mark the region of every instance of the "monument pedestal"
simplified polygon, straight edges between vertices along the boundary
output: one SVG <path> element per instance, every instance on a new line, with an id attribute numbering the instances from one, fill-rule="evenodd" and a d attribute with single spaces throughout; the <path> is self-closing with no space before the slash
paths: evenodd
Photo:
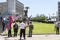
<path id="1" fill-rule="evenodd" d="M 0 19 L 0 33 L 2 33 L 2 21 Z"/>

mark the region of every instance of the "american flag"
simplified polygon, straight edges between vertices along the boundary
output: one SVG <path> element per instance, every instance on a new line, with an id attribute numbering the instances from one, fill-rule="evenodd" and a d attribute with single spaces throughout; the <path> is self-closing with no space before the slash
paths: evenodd
<path id="1" fill-rule="evenodd" d="M 12 20 L 17 20 L 20 16 L 21 15 L 17 14 L 12 17 L 14 19 Z"/>

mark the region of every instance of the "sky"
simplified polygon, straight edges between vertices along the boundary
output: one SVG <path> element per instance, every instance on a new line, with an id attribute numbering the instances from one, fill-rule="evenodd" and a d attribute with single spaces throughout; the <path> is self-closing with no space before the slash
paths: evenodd
<path id="1" fill-rule="evenodd" d="M 24 4 L 24 7 L 28 6 L 29 7 L 28 16 L 31 16 L 31 14 L 33 18 L 34 17 L 37 15 L 39 15 L 43 14 L 47 16 L 51 15 L 50 16 L 56 15 L 56 14 L 58 11 L 58 1 L 60 1 L 60 0 L 17 0 Z M 0 2 L 3 2 L 7 0 L 5 0 L 0 0 Z"/>

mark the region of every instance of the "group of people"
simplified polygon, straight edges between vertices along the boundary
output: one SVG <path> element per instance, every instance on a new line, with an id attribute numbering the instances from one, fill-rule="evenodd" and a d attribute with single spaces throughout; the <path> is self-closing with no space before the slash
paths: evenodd
<path id="1" fill-rule="evenodd" d="M 23 36 L 24 40 L 26 39 L 25 35 L 26 31 L 26 27 L 30 27 L 29 28 L 29 32 L 28 37 L 32 37 L 33 26 L 31 21 L 29 21 L 29 25 L 27 26 L 26 25 L 27 20 L 24 18 L 20 24 L 19 27 L 16 21 L 14 21 L 15 24 L 13 25 L 14 33 L 14 37 L 16 37 L 18 32 L 18 28 L 20 28 L 20 40 L 21 40 L 23 34 Z M 8 30 L 8 37 L 12 37 L 11 30 L 11 26 L 13 22 L 12 20 L 12 17 L 9 17 L 9 20 L 6 26 L 6 27 Z"/>
<path id="2" fill-rule="evenodd" d="M 18 28 L 20 27 L 20 40 L 21 40 L 23 34 L 23 38 L 26 39 L 25 35 L 26 31 L 26 26 L 27 28 L 26 23 L 27 22 L 28 23 L 29 31 L 28 37 L 32 37 L 33 25 L 31 21 L 27 21 L 26 19 L 23 19 L 19 26 L 18 25 L 15 20 L 14 23 L 16 24 L 13 25 L 14 31 L 14 37 L 16 37 L 18 32 Z M 13 22 L 11 15 L 8 20 L 9 20 L 6 26 L 6 27 L 8 30 L 8 37 L 12 37 L 11 30 L 11 26 Z M 59 34 L 59 22 L 57 20 L 55 23 L 56 34 Z M 3 30 L 4 32 L 5 23 L 3 19 L 2 22 Z M 1 17 L 1 19 L 2 19 L 2 18 Z"/>

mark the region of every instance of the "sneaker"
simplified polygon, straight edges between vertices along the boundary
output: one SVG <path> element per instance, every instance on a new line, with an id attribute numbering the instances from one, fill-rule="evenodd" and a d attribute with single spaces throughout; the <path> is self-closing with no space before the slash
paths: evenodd
<path id="1" fill-rule="evenodd" d="M 24 40 L 26 40 L 25 38 Z"/>
<path id="2" fill-rule="evenodd" d="M 33 36 L 29 36 L 27 37 L 31 37 Z"/>
<path id="3" fill-rule="evenodd" d="M 20 38 L 19 40 L 21 40 Z"/>
<path id="4" fill-rule="evenodd" d="M 19 40 L 21 40 L 20 38 Z"/>
<path id="5" fill-rule="evenodd" d="M 21 38 L 19 39 L 21 40 Z"/>

